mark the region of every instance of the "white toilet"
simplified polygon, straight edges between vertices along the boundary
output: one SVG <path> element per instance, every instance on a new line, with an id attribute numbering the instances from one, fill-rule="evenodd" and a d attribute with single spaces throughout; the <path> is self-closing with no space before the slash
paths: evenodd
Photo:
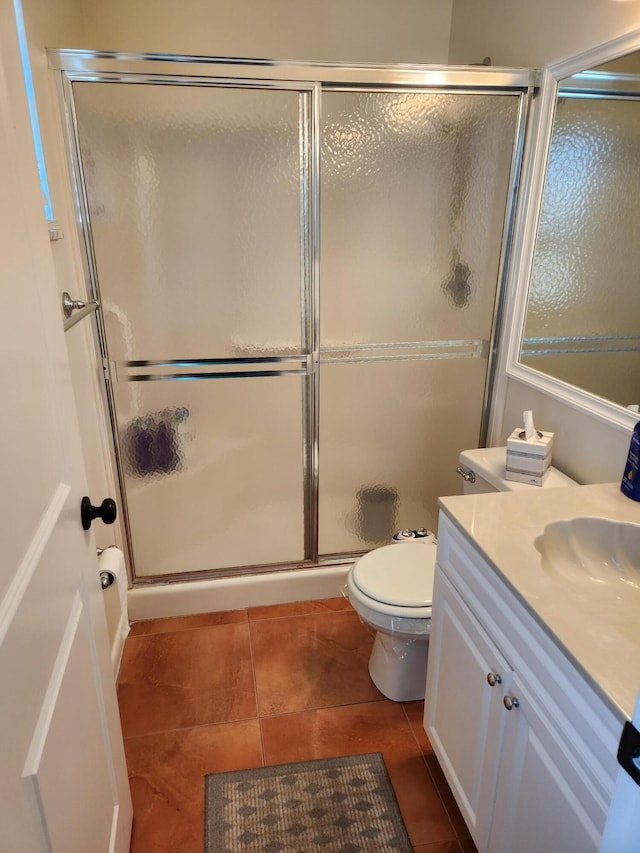
<path id="1" fill-rule="evenodd" d="M 347 591 L 350 602 L 363 621 L 377 631 L 369 663 L 369 672 L 374 683 L 387 698 L 396 701 L 410 701 L 424 698 L 436 551 L 436 542 L 432 535 L 380 547 L 364 555 L 354 563 L 347 577 Z M 467 450 L 460 454 L 458 471 L 464 479 L 464 494 L 503 491 L 516 491 L 577 485 L 575 481 L 551 467 L 542 487 L 505 480 L 506 447 Z"/>

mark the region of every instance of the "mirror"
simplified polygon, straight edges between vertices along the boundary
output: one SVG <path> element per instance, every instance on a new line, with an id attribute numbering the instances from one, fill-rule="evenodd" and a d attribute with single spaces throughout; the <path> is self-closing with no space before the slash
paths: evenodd
<path id="1" fill-rule="evenodd" d="M 570 385 L 579 398 L 581 391 L 614 405 L 636 411 L 640 398 L 640 52 L 636 48 L 617 58 L 573 70 L 570 60 L 551 69 L 553 92 L 547 96 L 551 131 L 538 167 L 540 185 L 539 210 L 521 337 L 515 354 L 518 365 L 535 371 L 557 388 Z M 589 52 L 597 57 L 607 50 Z M 529 219 L 529 226 L 535 228 L 535 221 Z"/>

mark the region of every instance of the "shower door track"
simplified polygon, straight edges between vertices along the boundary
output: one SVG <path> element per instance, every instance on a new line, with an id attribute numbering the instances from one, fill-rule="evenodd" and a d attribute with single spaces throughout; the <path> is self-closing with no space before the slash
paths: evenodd
<path id="1" fill-rule="evenodd" d="M 515 211 L 515 197 L 521 166 L 528 107 L 540 80 L 537 70 L 482 67 L 352 64 L 260 60 L 60 49 L 48 51 L 49 67 L 58 73 L 58 86 L 66 124 L 66 137 L 85 275 L 92 298 L 101 299 L 74 110 L 72 83 L 78 81 L 296 90 L 307 98 L 307 109 L 301 108 L 301 146 L 306 146 L 307 180 L 302 182 L 304 230 L 302 301 L 303 311 L 303 354 L 240 358 L 151 361 L 110 361 L 102 312 L 96 311 L 97 346 L 102 360 L 127 549 L 133 584 L 163 583 L 343 564 L 354 560 L 354 553 L 318 555 L 319 455 L 319 363 L 455 358 L 488 358 L 480 443 L 486 438 L 497 345 L 505 288 L 508 251 Z M 320 126 L 322 90 L 415 93 L 518 95 L 519 104 L 491 340 L 436 341 L 320 349 L 319 341 L 319 262 Z M 136 572 L 124 479 L 123 454 L 119 442 L 112 381 L 143 382 L 176 379 L 193 381 L 281 376 L 289 375 L 306 377 L 303 396 L 305 410 L 304 429 L 305 559 L 290 562 L 139 577 Z"/>

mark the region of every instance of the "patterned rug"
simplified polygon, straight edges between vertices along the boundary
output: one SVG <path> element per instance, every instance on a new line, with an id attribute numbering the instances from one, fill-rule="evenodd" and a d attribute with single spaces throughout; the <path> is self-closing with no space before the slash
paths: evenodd
<path id="1" fill-rule="evenodd" d="M 396 851 L 411 853 L 412 848 L 381 753 L 368 754 L 317 760 L 207 775 L 205 781 L 205 853 L 308 853 L 312 851 L 331 851 L 335 853 L 357 853 L 363 851 Z"/>

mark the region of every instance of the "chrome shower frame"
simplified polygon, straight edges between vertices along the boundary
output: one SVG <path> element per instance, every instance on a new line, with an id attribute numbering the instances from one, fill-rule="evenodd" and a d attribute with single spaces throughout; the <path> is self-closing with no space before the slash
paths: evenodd
<path id="1" fill-rule="evenodd" d="M 353 560 L 354 554 L 318 555 L 320 363 L 480 357 L 488 360 L 479 443 L 485 444 L 509 263 L 509 255 L 529 107 L 539 79 L 536 70 L 475 67 L 318 63 L 76 50 L 48 50 L 49 66 L 56 74 L 65 123 L 65 132 L 85 274 L 91 298 L 101 301 L 86 190 L 79 148 L 72 84 L 79 81 L 291 90 L 300 92 L 301 162 L 302 173 L 301 214 L 303 239 L 301 288 L 303 354 L 258 358 L 117 362 L 110 359 L 101 309 L 96 312 L 96 337 L 103 368 L 131 580 L 137 584 L 162 583 L 333 565 Z M 320 124 L 322 91 L 351 91 L 485 94 L 518 96 L 519 102 L 491 335 L 490 341 L 427 341 L 342 348 L 320 348 L 319 311 Z M 238 568 L 137 577 L 125 486 L 122 449 L 119 442 L 112 383 L 117 378 L 122 381 L 159 381 L 178 378 L 195 380 L 284 375 L 301 375 L 303 383 L 304 425 L 304 560 L 269 566 L 243 566 Z"/>

